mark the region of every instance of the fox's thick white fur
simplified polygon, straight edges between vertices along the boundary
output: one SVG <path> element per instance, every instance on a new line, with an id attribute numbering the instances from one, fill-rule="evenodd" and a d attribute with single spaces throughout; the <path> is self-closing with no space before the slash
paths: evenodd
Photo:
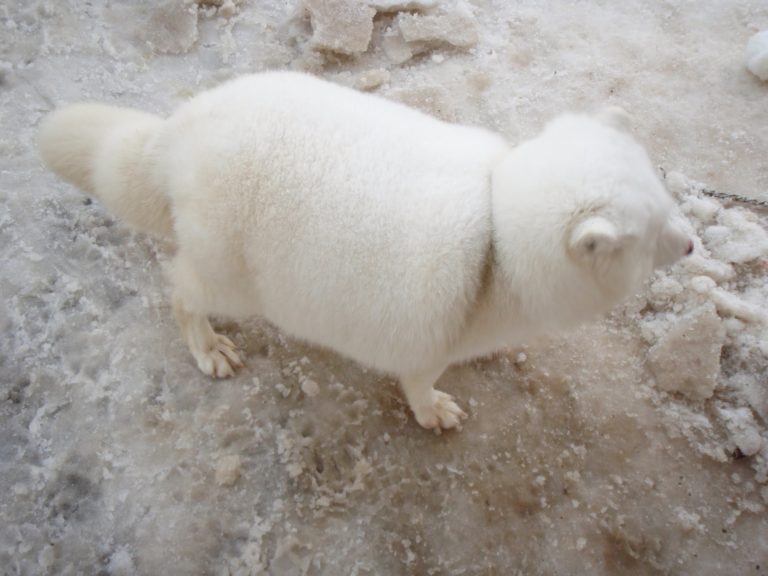
<path id="1" fill-rule="evenodd" d="M 84 191 L 97 196 L 108 209 L 126 220 L 137 229 L 159 235 L 173 235 L 170 206 L 165 183 L 157 178 L 154 169 L 157 161 L 150 157 L 149 140 L 154 138 L 165 124 L 164 119 L 140 111 L 92 103 L 73 105 L 57 111 L 45 119 L 40 136 L 40 152 L 49 168 Z"/>
<path id="2" fill-rule="evenodd" d="M 623 113 L 611 109 L 599 117 L 567 115 L 552 122 L 540 136 L 515 148 L 487 130 L 448 124 L 398 104 L 296 73 L 276 72 L 242 77 L 195 97 L 166 120 L 135 111 L 92 104 L 69 106 L 47 117 L 41 129 L 41 154 L 56 173 L 101 199 L 106 206 L 141 230 L 174 237 L 178 248 L 172 267 L 173 305 L 182 333 L 203 372 L 227 377 L 240 362 L 230 341 L 212 331 L 206 314 L 234 316 L 261 315 L 291 335 L 333 349 L 364 364 L 398 376 L 419 424 L 435 429 L 455 427 L 464 415 L 452 399 L 432 386 L 449 364 L 492 352 L 546 330 L 564 329 L 604 313 L 637 288 L 656 265 L 671 263 L 686 252 L 690 242 L 673 217 L 674 207 L 642 148 L 626 132 Z"/>

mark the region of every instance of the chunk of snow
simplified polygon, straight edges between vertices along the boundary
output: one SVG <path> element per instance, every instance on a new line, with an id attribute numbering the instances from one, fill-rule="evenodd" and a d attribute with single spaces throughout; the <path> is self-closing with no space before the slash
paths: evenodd
<path id="1" fill-rule="evenodd" d="M 726 263 L 720 261 L 704 257 L 702 254 L 695 252 L 682 261 L 681 267 L 691 274 L 705 276 L 709 277 L 715 281 L 719 282 L 729 280 L 733 278 L 735 274 L 733 267 Z"/>
<path id="2" fill-rule="evenodd" d="M 768 256 L 768 234 L 756 220 L 753 213 L 742 209 L 724 210 L 718 218 L 718 224 L 707 227 L 702 236 L 706 246 L 715 258 L 734 263 L 747 263 Z"/>
<path id="3" fill-rule="evenodd" d="M 452 4 L 441 5 L 437 10 L 423 14 L 402 13 L 398 18 L 398 25 L 404 39 L 408 42 L 419 42 L 431 45 L 448 44 L 460 48 L 470 48 L 478 43 L 478 27 L 477 22 L 469 6 L 461 0 Z"/>
<path id="4" fill-rule="evenodd" d="M 385 69 L 378 68 L 366 71 L 358 75 L 354 82 L 354 87 L 359 90 L 372 90 L 388 82 L 390 78 L 390 73 Z"/>
<path id="5" fill-rule="evenodd" d="M 366 51 L 370 42 L 373 29 L 373 18 L 376 14 L 376 10 L 360 2 L 353 0 L 304 0 L 304 6 L 309 14 L 313 31 L 311 42 L 314 48 L 325 50 L 347 55 L 355 55 Z"/>
<path id="6" fill-rule="evenodd" d="M 726 331 L 712 304 L 708 304 L 684 317 L 648 351 L 649 364 L 659 388 L 668 391 L 679 392 L 693 399 L 702 400 L 712 396 L 720 373 L 720 357 Z"/>
<path id="7" fill-rule="evenodd" d="M 378 12 L 386 13 L 404 11 L 424 10 L 436 6 L 438 0 L 367 0 L 367 4 L 373 8 Z"/>
<path id="8" fill-rule="evenodd" d="M 743 300 L 737 296 L 720 288 L 714 288 L 710 294 L 712 300 L 720 312 L 725 315 L 731 315 L 753 323 L 757 323 L 768 324 L 768 314 L 759 307 Z"/>
<path id="9" fill-rule="evenodd" d="M 388 59 L 395 64 L 401 64 L 407 61 L 414 56 L 415 52 L 414 47 L 408 44 L 404 39 L 398 29 L 391 29 L 386 31 L 382 39 L 382 47 Z"/>
<path id="10" fill-rule="evenodd" d="M 302 380 L 301 387 L 302 391 L 309 397 L 315 397 L 319 392 L 319 385 L 314 380 L 308 379 Z"/>
<path id="11" fill-rule="evenodd" d="M 710 199 L 690 195 L 680 207 L 683 212 L 692 216 L 704 224 L 710 224 L 714 221 L 715 217 L 720 209 L 720 205 Z"/>
<path id="12" fill-rule="evenodd" d="M 691 189 L 691 181 L 683 174 L 676 171 L 672 171 L 667 173 L 665 179 L 668 190 L 677 197 L 680 197 Z"/>
<path id="13" fill-rule="evenodd" d="M 713 279 L 708 276 L 694 276 L 690 281 L 690 285 L 692 289 L 700 294 L 709 294 L 712 290 L 716 288 L 716 283 Z"/>
<path id="14" fill-rule="evenodd" d="M 664 275 L 655 280 L 650 287 L 651 302 L 655 304 L 667 303 L 671 302 L 684 291 L 684 289 L 681 283 L 672 277 Z"/>
<path id="15" fill-rule="evenodd" d="M 693 532 L 704 533 L 706 529 L 701 522 L 701 517 L 697 514 L 686 510 L 680 506 L 676 506 L 674 510 L 677 516 L 678 521 L 684 532 Z"/>
<path id="16" fill-rule="evenodd" d="M 723 405 L 718 407 L 718 414 L 724 420 L 732 442 L 745 456 L 752 456 L 758 453 L 762 449 L 764 442 L 751 410 L 745 407 L 730 407 Z"/>
<path id="17" fill-rule="evenodd" d="M 764 81 L 768 81 L 768 29 L 753 35 L 750 39 L 747 46 L 746 55 L 746 66 L 754 75 Z"/>
<path id="18" fill-rule="evenodd" d="M 167 0 L 159 5 L 150 16 L 144 36 L 145 40 L 151 44 L 158 52 L 164 53 L 179 54 L 187 52 L 194 44 L 198 37 L 197 4 L 189 1 Z"/>
<path id="19" fill-rule="evenodd" d="M 215 474 L 215 481 L 220 486 L 231 486 L 235 484 L 240 477 L 241 473 L 241 461 L 240 456 L 235 454 L 221 457 L 217 462 Z"/>
<path id="20" fill-rule="evenodd" d="M 136 572 L 133 559 L 130 553 L 124 548 L 120 548 L 113 553 L 109 558 L 108 569 L 109 574 L 117 576 L 128 576 Z"/>

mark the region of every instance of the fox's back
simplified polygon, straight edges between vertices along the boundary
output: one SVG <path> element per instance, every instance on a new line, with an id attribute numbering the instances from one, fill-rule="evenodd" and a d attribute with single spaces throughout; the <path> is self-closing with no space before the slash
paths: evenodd
<path id="1" fill-rule="evenodd" d="M 378 358 L 386 349 L 388 356 L 420 346 L 443 348 L 459 332 L 468 306 L 474 298 L 490 244 L 490 173 L 493 162 L 507 149 L 502 139 L 483 130 L 451 125 L 406 107 L 302 75 L 278 73 L 244 77 L 201 96 L 180 109 L 169 121 L 166 133 L 169 172 L 180 246 L 214 260 L 216 251 L 240 258 L 258 297 L 261 314 L 293 334 L 325 343 L 369 363 L 389 370 L 391 358 Z"/>

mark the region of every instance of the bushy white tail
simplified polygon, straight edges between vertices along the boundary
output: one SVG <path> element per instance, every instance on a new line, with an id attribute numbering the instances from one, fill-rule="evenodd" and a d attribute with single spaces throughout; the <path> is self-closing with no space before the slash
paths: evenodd
<path id="1" fill-rule="evenodd" d="M 156 171 L 157 159 L 151 144 L 152 137 L 165 120 L 140 111 L 90 103 L 69 106 L 55 111 L 44 120 L 40 128 L 39 144 L 42 157 L 48 167 L 64 179 L 97 198 L 111 211 L 141 231 L 167 237 L 173 233 L 169 202 L 163 190 L 163 177 Z"/>

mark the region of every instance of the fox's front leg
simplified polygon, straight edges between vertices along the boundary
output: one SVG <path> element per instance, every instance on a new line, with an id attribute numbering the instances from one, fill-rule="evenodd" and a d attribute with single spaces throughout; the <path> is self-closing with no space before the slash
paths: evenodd
<path id="1" fill-rule="evenodd" d="M 411 409 L 414 413 L 417 421 L 422 427 L 434 430 L 439 433 L 443 429 L 449 429 L 458 427 L 462 419 L 468 418 L 466 414 L 456 403 L 451 395 L 434 389 L 434 384 L 444 370 L 442 369 L 404 376 L 400 378 L 402 388 Z"/>

